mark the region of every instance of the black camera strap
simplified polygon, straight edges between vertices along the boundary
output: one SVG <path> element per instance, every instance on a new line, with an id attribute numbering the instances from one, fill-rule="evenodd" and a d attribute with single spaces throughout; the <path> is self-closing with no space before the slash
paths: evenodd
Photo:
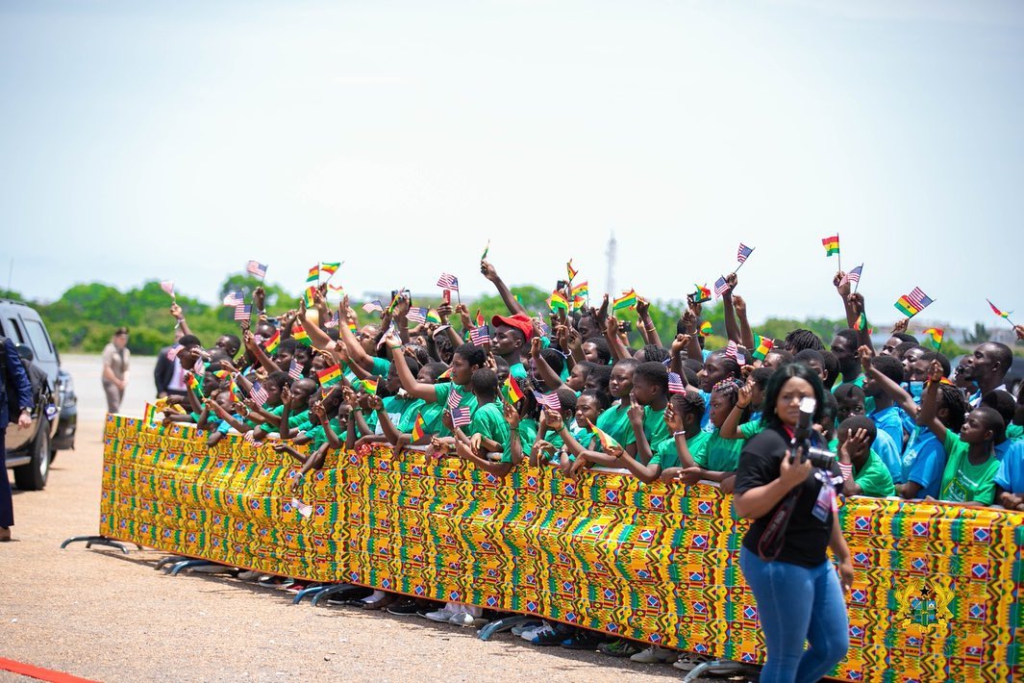
<path id="1" fill-rule="evenodd" d="M 778 507 L 767 525 L 758 542 L 758 553 L 760 558 L 766 562 L 774 561 L 780 553 L 783 546 L 786 531 L 800 494 L 799 486 L 789 492 Z"/>

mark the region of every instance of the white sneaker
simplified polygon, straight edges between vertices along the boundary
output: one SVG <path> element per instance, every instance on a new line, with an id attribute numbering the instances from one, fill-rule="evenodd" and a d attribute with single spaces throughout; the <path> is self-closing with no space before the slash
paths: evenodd
<path id="1" fill-rule="evenodd" d="M 435 611 L 426 613 L 424 616 L 429 620 L 440 623 L 448 623 L 456 614 L 456 613 L 447 609 L 441 609 Z"/>
<path id="2" fill-rule="evenodd" d="M 525 631 L 521 634 L 521 638 L 529 642 L 532 642 L 534 638 L 541 635 L 545 635 L 549 633 L 554 633 L 554 628 L 545 622 L 542 626 L 532 630 Z"/>
<path id="3" fill-rule="evenodd" d="M 239 572 L 237 579 L 251 581 L 259 578 L 262 574 L 260 572 L 249 570 Z"/>
<path id="4" fill-rule="evenodd" d="M 663 663 L 675 658 L 677 656 L 675 652 L 671 650 L 652 645 L 646 649 L 631 656 L 629 660 L 640 663 Z"/>
<path id="5" fill-rule="evenodd" d="M 475 622 L 475 618 L 470 614 L 466 612 L 462 612 L 453 615 L 450 619 L 448 623 L 459 626 L 468 627 L 473 626 Z"/>

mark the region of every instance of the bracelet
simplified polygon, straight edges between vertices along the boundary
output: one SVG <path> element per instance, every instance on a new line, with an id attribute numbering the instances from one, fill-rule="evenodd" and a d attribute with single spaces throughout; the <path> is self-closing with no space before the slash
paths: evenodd
<path id="1" fill-rule="evenodd" d="M 681 436 L 685 436 L 686 433 L 684 429 L 679 431 L 673 432 L 672 436 L 675 437 Z"/>

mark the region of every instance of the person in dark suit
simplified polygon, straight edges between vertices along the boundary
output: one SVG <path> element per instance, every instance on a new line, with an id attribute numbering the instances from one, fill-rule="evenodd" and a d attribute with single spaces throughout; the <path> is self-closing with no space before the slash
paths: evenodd
<path id="1" fill-rule="evenodd" d="M 0 445 L 0 522 L 0 543 L 11 540 L 10 528 L 14 523 L 12 494 L 6 466 L 6 430 L 10 422 L 16 422 L 19 429 L 27 429 L 32 425 L 31 412 L 33 405 L 33 394 L 31 384 L 15 345 L 11 340 L 0 337 L 2 344 L 3 366 L 0 370 Z M 17 410 L 17 419 L 12 419 Z"/>

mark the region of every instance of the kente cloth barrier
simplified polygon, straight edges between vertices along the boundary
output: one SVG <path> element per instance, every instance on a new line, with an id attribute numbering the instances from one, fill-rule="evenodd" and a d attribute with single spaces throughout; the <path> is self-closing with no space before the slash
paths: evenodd
<path id="1" fill-rule="evenodd" d="M 205 435 L 191 426 L 153 426 L 127 416 L 110 416 L 106 424 L 100 530 L 104 536 L 234 566 L 317 581 L 346 581 L 405 594 L 539 616 L 649 643 L 748 662 L 763 662 L 764 650 L 755 603 L 738 567 L 738 553 L 746 524 L 733 517 L 730 498 L 714 487 L 646 485 L 631 477 L 591 472 L 572 482 L 551 468 L 521 467 L 499 480 L 460 460 L 435 461 L 412 449 L 396 455 L 387 446 L 329 456 L 324 469 L 309 474 L 296 494 L 290 492 L 299 464 L 294 458 L 232 436 L 208 450 Z M 1024 681 L 1020 659 L 1022 566 L 1020 552 L 1024 515 L 999 510 L 857 498 L 844 503 L 840 515 L 857 574 L 849 601 L 851 650 L 832 675 L 847 681 Z"/>

